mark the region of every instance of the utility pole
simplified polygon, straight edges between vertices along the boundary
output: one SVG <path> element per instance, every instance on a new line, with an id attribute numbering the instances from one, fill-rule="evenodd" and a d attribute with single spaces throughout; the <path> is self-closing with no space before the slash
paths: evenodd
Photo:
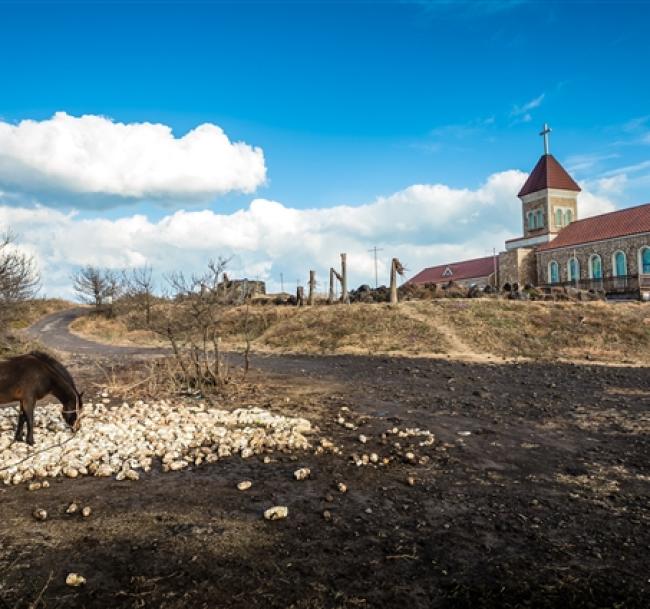
<path id="1" fill-rule="evenodd" d="M 371 249 L 366 251 L 370 252 L 374 252 L 374 256 L 375 278 L 375 287 L 377 290 L 378 286 L 378 262 L 377 253 L 384 250 L 382 249 L 384 248 L 377 248 L 377 246 L 375 246 Z"/>
<path id="2" fill-rule="evenodd" d="M 283 274 L 281 271 L 280 275 L 281 285 L 281 292 L 284 293 L 284 283 Z"/>

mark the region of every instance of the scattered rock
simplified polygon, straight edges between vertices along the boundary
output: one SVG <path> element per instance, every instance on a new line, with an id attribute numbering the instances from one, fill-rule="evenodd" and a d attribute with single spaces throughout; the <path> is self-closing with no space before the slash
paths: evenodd
<path id="1" fill-rule="evenodd" d="M 78 587 L 83 585 L 86 583 L 86 579 L 82 576 L 76 573 L 69 573 L 66 578 L 66 585 L 73 587 Z"/>
<path id="2" fill-rule="evenodd" d="M 48 516 L 47 510 L 38 508 L 33 511 L 32 515 L 35 519 L 39 521 L 43 521 L 47 520 Z"/>
<path id="3" fill-rule="evenodd" d="M 294 478 L 299 481 L 305 480 L 306 479 L 310 477 L 311 471 L 310 469 L 305 467 L 306 468 L 301 468 L 295 471 L 294 472 Z"/>
<path id="4" fill-rule="evenodd" d="M 78 510 L 78 506 L 75 502 L 71 502 L 73 503 L 70 503 L 66 510 L 66 514 L 75 514 Z"/>
<path id="5" fill-rule="evenodd" d="M 284 506 L 275 506 L 268 509 L 264 512 L 264 518 L 268 520 L 274 520 L 283 519 L 287 518 L 288 514 L 288 507 Z"/>
<path id="6" fill-rule="evenodd" d="M 346 493 L 348 489 L 347 488 L 346 484 L 339 482 L 337 485 L 338 490 L 342 493 Z"/>
<path id="7" fill-rule="evenodd" d="M 87 518 L 91 516 L 92 512 L 92 508 L 89 506 L 84 506 L 81 513 L 84 518 Z"/>
<path id="8" fill-rule="evenodd" d="M 244 481 L 242 481 L 237 484 L 237 488 L 241 491 L 245 491 L 251 488 L 252 486 L 252 482 L 248 480 Z"/>

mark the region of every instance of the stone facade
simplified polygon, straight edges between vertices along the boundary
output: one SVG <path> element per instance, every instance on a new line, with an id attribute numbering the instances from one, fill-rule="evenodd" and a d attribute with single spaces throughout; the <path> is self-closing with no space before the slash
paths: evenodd
<path id="1" fill-rule="evenodd" d="M 500 287 L 507 283 L 517 283 L 521 286 L 528 284 L 537 285 L 537 269 L 534 248 L 518 248 L 499 253 L 499 283 Z"/>
<path id="2" fill-rule="evenodd" d="M 603 278 L 610 278 L 616 276 L 614 264 L 614 254 L 618 251 L 624 252 L 626 256 L 627 268 L 627 275 L 638 275 L 639 269 L 641 248 L 650 247 L 650 234 L 640 234 L 603 241 L 583 244 L 556 250 L 549 250 L 536 253 L 540 284 L 550 284 L 551 280 L 549 268 L 551 261 L 556 261 L 559 266 L 559 283 L 569 281 L 568 267 L 569 261 L 575 254 L 579 264 L 579 276 L 581 280 L 591 279 L 589 261 L 591 256 L 599 255 L 601 259 Z"/>
<path id="3" fill-rule="evenodd" d="M 523 239 L 532 238 L 548 234 L 556 234 L 569 223 L 578 219 L 577 196 L 575 192 L 548 189 L 522 197 L 522 207 Z M 533 214 L 537 220 L 540 211 L 543 222 L 541 226 L 537 222 L 532 229 L 528 223 L 529 214 Z"/>

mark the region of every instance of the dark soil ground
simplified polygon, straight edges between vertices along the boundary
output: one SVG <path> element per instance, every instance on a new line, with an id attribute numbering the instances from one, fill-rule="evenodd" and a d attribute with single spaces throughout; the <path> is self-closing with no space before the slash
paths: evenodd
<path id="1" fill-rule="evenodd" d="M 471 364 L 440 360 L 351 357 L 259 357 L 249 381 L 224 399 L 233 406 L 258 404 L 312 419 L 324 435 L 343 447 L 343 455 L 273 455 L 273 462 L 235 458 L 183 472 L 147 474 L 138 483 L 90 478 L 55 482 L 46 490 L 29 492 L 23 487 L 0 487 L 0 608 L 48 607 L 295 608 L 578 607 L 647 608 L 650 590 L 649 467 L 650 373 L 639 368 L 537 364 Z M 348 458 L 354 453 L 403 454 L 410 442 L 402 440 L 401 450 L 381 442 L 381 433 L 395 426 L 429 428 L 437 438 L 432 446 L 413 449 L 429 463 L 413 465 L 400 460 L 385 467 L 357 467 Z M 289 519 L 267 522 L 261 512 L 275 503 L 289 506 Z M 86 386 L 99 378 L 87 360 L 78 360 L 74 370 Z M 72 499 L 95 510 L 89 520 L 63 514 Z M 67 588 L 64 577 L 73 570 L 88 578 L 82 588 Z M 291 474 L 299 466 L 311 467 L 312 479 L 297 483 Z M 352 431 L 336 423 L 342 406 L 351 410 L 343 415 L 359 428 Z M 30 512 L 41 506 L 52 515 L 46 522 L 34 522 Z M 239 492 L 234 485 L 245 478 L 254 481 L 250 491 Z M 349 492 L 338 492 L 336 482 L 345 482 Z M 361 432 L 370 438 L 365 446 L 357 439 Z"/>

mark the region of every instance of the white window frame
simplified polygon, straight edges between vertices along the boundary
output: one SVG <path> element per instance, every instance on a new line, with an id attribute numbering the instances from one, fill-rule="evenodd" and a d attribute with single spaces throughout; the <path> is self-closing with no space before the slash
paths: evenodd
<path id="1" fill-rule="evenodd" d="M 548 280 L 549 284 L 553 284 L 560 283 L 560 267 L 557 261 L 555 260 L 551 260 L 548 264 Z M 557 281 L 553 281 L 553 274 L 551 268 L 552 270 L 553 265 L 555 265 L 557 269 Z"/>
<path id="2" fill-rule="evenodd" d="M 650 250 L 650 246 L 643 246 L 639 248 L 638 253 L 638 273 L 639 275 L 644 274 L 649 274 L 643 272 L 643 252 L 646 250 Z"/>
<path id="3" fill-rule="evenodd" d="M 602 258 L 599 254 L 595 253 L 591 255 L 590 254 L 588 263 L 589 277 L 591 279 L 603 279 L 603 267 Z M 600 262 L 600 277 L 598 278 L 594 277 L 593 266 L 593 259 L 598 258 Z"/>
<path id="4" fill-rule="evenodd" d="M 625 252 L 619 249 L 615 251 L 612 255 L 612 277 L 626 276 L 628 273 L 628 265 L 627 256 Z M 624 256 L 625 266 L 625 272 L 623 275 L 619 275 L 616 260 L 616 258 L 619 253 Z"/>
<path id="5" fill-rule="evenodd" d="M 581 272 L 580 263 L 576 256 L 571 256 L 567 262 L 567 277 L 569 281 L 579 281 L 581 276 Z M 571 261 L 575 259 L 576 265 L 577 277 L 573 277 L 571 271 Z"/>

